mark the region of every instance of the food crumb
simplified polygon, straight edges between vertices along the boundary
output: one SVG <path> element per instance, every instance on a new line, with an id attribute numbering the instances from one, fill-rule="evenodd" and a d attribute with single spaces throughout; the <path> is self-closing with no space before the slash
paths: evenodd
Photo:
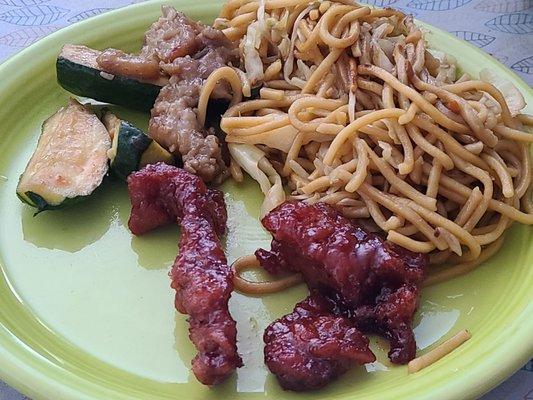
<path id="1" fill-rule="evenodd" d="M 250 317 L 249 319 L 250 323 L 250 326 L 253 331 L 257 331 L 258 327 L 258 325 L 257 321 L 254 317 Z"/>

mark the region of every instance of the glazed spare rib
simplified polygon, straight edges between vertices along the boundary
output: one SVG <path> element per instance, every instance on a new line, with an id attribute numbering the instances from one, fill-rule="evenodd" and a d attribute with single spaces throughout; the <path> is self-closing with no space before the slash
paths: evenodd
<path id="1" fill-rule="evenodd" d="M 266 328 L 264 335 L 265 348 L 264 352 L 266 365 L 278 378 L 282 387 L 291 390 L 309 390 L 321 388 L 347 371 L 353 366 L 375 361 L 375 356 L 369 348 L 369 341 L 348 319 L 342 316 L 334 315 L 334 303 L 314 290 L 309 297 L 297 304 L 291 313 L 275 321 Z"/>
<path id="2" fill-rule="evenodd" d="M 149 127 L 149 135 L 160 144 L 182 159 L 184 169 L 199 176 L 206 182 L 221 182 L 228 172 L 222 156 L 220 141 L 213 129 L 204 127 L 198 122 L 197 113 L 198 100 L 202 85 L 212 72 L 225 65 L 236 65 L 238 61 L 238 50 L 234 43 L 230 42 L 221 31 L 194 21 L 182 13 L 169 6 L 162 6 L 162 15 L 146 32 L 143 46 L 139 54 L 127 54 L 119 50 L 107 49 L 98 58 L 98 64 L 105 72 L 143 80 L 168 79 L 168 84 L 163 87 L 152 109 Z M 230 99 L 229 89 L 225 83 L 220 83 L 213 92 L 212 99 Z"/>
<path id="3" fill-rule="evenodd" d="M 219 384 L 232 374 L 234 370 L 242 365 L 236 346 L 236 324 L 229 312 L 228 303 L 233 287 L 231 270 L 228 266 L 219 238 L 225 232 L 227 216 L 223 194 L 219 190 L 207 188 L 200 178 L 180 168 L 161 163 L 150 165 L 128 177 L 128 188 L 132 205 L 129 228 L 136 235 L 141 235 L 162 225 L 174 222 L 181 226 L 181 235 L 178 255 L 171 270 L 172 288 L 176 290 L 175 303 L 177 311 L 188 315 L 190 339 L 196 346 L 198 353 L 192 362 L 192 370 L 199 381 L 207 385 Z"/>
<path id="4" fill-rule="evenodd" d="M 412 328 L 413 316 L 417 308 L 420 290 L 428 260 L 427 255 L 412 252 L 385 240 L 376 234 L 369 233 L 337 212 L 334 208 L 324 203 L 308 204 L 301 202 L 286 202 L 276 208 L 262 219 L 263 226 L 274 235 L 270 251 L 259 249 L 255 254 L 263 268 L 274 274 L 285 270 L 301 273 L 311 290 L 319 292 L 337 304 L 336 313 L 348 317 L 364 332 L 376 332 L 386 337 L 390 342 L 389 358 L 393 363 L 404 364 L 415 357 L 416 343 Z"/>

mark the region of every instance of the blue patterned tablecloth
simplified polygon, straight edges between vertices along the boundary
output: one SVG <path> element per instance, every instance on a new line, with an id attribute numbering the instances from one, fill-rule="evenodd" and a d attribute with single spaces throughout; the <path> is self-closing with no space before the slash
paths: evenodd
<path id="1" fill-rule="evenodd" d="M 509 67 L 531 86 L 533 86 L 533 0 L 367 0 L 360 1 L 382 7 L 395 7 L 413 15 L 419 19 L 448 31 L 484 50 Z M 107 11 L 142 1 L 128 0 L 0 0 L 0 61 L 6 58 L 39 39 L 63 27 Z M 533 400 L 533 361 L 528 364 L 505 382 L 482 398 L 482 400 Z M 26 398 L 0 381 L 0 400 L 22 400 Z"/>

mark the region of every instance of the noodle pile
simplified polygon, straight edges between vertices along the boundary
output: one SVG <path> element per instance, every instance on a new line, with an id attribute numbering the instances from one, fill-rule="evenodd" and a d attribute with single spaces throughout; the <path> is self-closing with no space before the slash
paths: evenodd
<path id="1" fill-rule="evenodd" d="M 211 91 L 222 80 L 229 82 L 234 92 L 233 103 L 220 121 L 232 158 L 230 169 L 235 180 L 243 180 L 242 169 L 258 182 L 265 196 L 262 212 L 267 212 L 288 198 L 312 203 L 320 201 L 332 204 L 347 217 L 356 218 L 368 229 L 387 232 L 387 239 L 410 250 L 430 254 L 431 263 L 461 263 L 460 274 L 473 268 L 476 262 L 488 258 L 482 252 L 494 253 L 501 244 L 504 231 L 515 221 L 532 225 L 533 217 L 530 195 L 531 167 L 529 147 L 533 136 L 528 130 L 533 118 L 520 113 L 526 102 L 515 87 L 485 70 L 477 81 L 466 74 L 456 79 L 457 70 L 453 58 L 427 48 L 422 30 L 414 24 L 412 18 L 392 9 L 372 9 L 345 0 L 312 2 L 305 0 L 228 0 L 215 23 L 230 39 L 240 43 L 241 68 L 226 67 L 215 72 L 207 81 L 202 91 L 198 118 L 205 118 L 205 110 Z M 291 190 L 286 196 L 284 184 Z"/>

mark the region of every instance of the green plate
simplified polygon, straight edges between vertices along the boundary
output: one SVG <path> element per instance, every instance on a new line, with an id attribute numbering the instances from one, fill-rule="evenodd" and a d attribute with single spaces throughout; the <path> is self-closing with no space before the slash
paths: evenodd
<path id="1" fill-rule="evenodd" d="M 188 369 L 195 350 L 189 342 L 185 317 L 175 312 L 167 272 L 177 251 L 178 229 L 172 226 L 141 238 L 132 237 L 126 226 L 130 208 L 125 186 L 109 180 L 92 198 L 69 209 L 32 216 L 34 211 L 20 203 L 15 195 L 16 182 L 36 144 L 41 122 L 66 102 L 69 95 L 56 84 L 54 62 L 62 43 L 78 43 L 97 48 L 114 47 L 130 50 L 138 49 L 143 31 L 158 17 L 160 2 L 150 2 L 115 11 L 59 31 L 18 54 L 0 67 L 0 207 L 0 378 L 34 399 L 72 400 L 77 399 L 280 399 L 462 399 L 473 398 L 491 389 L 525 363 L 533 354 L 533 267 L 532 229 L 518 224 L 511 229 L 501 252 L 470 275 L 425 290 L 415 324 L 419 354 L 464 328 L 471 330 L 473 338 L 444 359 L 416 374 L 408 376 L 406 367 L 391 366 L 386 359 L 386 344 L 373 338 L 372 347 L 378 354 L 379 362 L 351 371 L 324 390 L 306 394 L 284 393 L 262 363 L 262 331 L 271 320 L 291 310 L 294 304 L 306 295 L 303 286 L 280 294 L 257 298 L 233 294 L 230 306 L 239 328 L 239 349 L 246 364 L 224 385 L 210 389 L 199 384 Z M 238 185 L 228 182 L 224 187 L 228 199 L 229 229 L 225 247 L 230 261 L 270 242 L 257 219 L 262 196 L 252 181 Z M 474 73 L 487 66 L 514 82 L 533 105 L 532 89 L 487 54 L 439 30 L 429 27 L 431 44 L 456 56 L 464 70 Z M 209 22 L 216 16 L 221 2 L 173 1 L 174 5 L 193 18 Z M 118 109 L 114 110 L 126 119 L 146 127 L 147 116 Z"/>

